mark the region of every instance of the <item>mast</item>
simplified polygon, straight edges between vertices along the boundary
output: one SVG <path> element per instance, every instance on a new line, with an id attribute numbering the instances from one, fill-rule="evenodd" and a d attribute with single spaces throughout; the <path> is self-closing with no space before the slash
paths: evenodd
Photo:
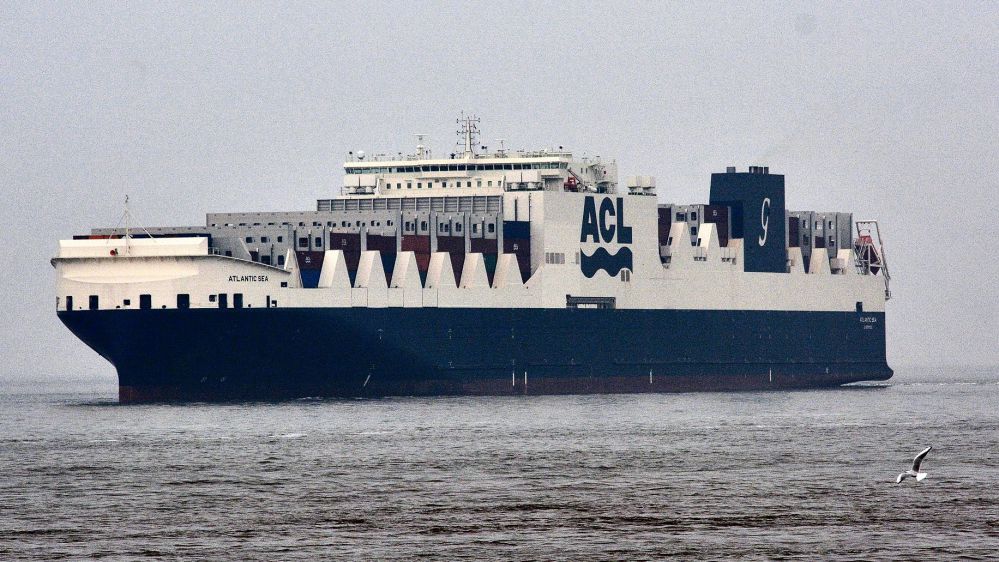
<path id="1" fill-rule="evenodd" d="M 125 254 L 128 255 L 129 253 L 130 224 L 130 213 L 128 204 L 129 200 L 127 193 L 125 196 L 124 209 L 124 225 L 125 229 L 124 232 Z"/>
<path id="2" fill-rule="evenodd" d="M 479 135 L 478 124 L 481 120 L 473 115 L 466 116 L 463 112 L 457 122 L 461 128 L 457 133 L 459 137 L 461 150 L 462 158 L 473 158 L 476 150 L 480 143 L 478 139 Z"/>

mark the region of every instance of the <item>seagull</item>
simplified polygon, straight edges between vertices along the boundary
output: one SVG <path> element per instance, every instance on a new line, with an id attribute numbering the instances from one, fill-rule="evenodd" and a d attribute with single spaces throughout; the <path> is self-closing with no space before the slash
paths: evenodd
<path id="1" fill-rule="evenodd" d="M 910 477 L 915 478 L 917 483 L 927 477 L 927 473 L 919 471 L 921 463 L 926 455 L 933 447 L 928 447 L 917 454 L 913 461 L 912 467 L 911 469 L 899 474 L 896 480 L 896 484 L 901 483 L 906 478 Z"/>

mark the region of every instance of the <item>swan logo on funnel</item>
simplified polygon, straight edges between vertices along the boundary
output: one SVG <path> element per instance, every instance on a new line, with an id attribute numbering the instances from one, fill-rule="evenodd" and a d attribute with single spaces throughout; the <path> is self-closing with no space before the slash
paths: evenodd
<path id="1" fill-rule="evenodd" d="M 632 244 L 632 228 L 625 225 L 624 208 L 624 198 L 616 198 L 606 197 L 601 200 L 598 208 L 594 197 L 587 196 L 584 202 L 580 243 L 591 242 L 601 244 L 615 243 L 620 244 Z M 633 255 L 630 247 L 621 247 L 615 254 L 611 254 L 605 247 L 600 246 L 589 256 L 581 249 L 580 269 L 586 278 L 592 278 L 598 271 L 603 270 L 612 277 L 616 276 L 623 268 L 633 272 Z"/>

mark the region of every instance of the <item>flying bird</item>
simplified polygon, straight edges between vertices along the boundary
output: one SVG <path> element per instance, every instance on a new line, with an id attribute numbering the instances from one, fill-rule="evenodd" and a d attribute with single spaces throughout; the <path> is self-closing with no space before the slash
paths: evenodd
<path id="1" fill-rule="evenodd" d="M 913 461 L 912 467 L 911 469 L 899 474 L 896 480 L 896 484 L 901 483 L 906 478 L 910 477 L 915 478 L 917 482 L 922 480 L 927 477 L 927 473 L 919 471 L 921 463 L 927 454 L 933 447 L 928 447 L 917 454 Z"/>

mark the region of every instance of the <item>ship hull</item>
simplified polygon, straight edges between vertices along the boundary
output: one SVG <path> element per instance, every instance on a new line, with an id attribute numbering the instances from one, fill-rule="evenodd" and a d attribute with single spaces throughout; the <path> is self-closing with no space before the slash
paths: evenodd
<path id="1" fill-rule="evenodd" d="M 277 400 L 304 397 L 367 397 L 402 395 L 489 395 L 623 393 L 780 389 L 826 387 L 867 380 L 885 380 L 893 376 L 885 358 L 885 313 L 778 311 L 426 308 L 267 308 L 263 309 L 194 309 L 62 311 L 58 316 L 70 330 L 117 368 L 121 402 L 180 400 Z"/>

